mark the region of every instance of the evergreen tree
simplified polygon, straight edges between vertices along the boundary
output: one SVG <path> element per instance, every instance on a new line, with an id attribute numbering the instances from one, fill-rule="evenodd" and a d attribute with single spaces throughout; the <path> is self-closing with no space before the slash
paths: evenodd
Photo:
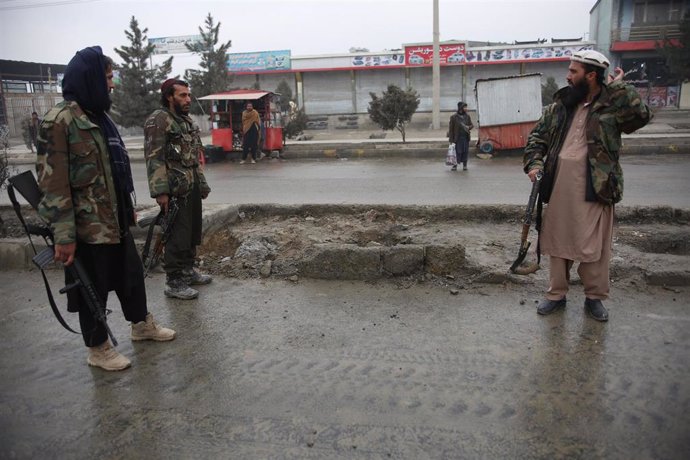
<path id="1" fill-rule="evenodd" d="M 687 80 L 690 76 L 690 12 L 687 12 L 680 24 L 680 33 L 679 42 L 676 46 L 667 39 L 661 48 L 661 52 L 667 60 L 667 64 L 671 75 L 682 80 Z"/>
<path id="2" fill-rule="evenodd" d="M 154 45 L 147 43 L 147 28 L 142 30 L 134 16 L 132 16 L 129 30 L 125 30 L 125 34 L 131 45 L 113 49 L 124 62 L 116 67 L 120 74 L 120 83 L 113 92 L 113 117 L 117 123 L 125 127 L 142 126 L 145 120 L 154 110 L 160 106 L 160 86 L 168 77 L 172 70 L 172 56 L 160 65 L 150 66 L 151 58 L 154 52 Z"/>
<path id="3" fill-rule="evenodd" d="M 289 102 L 293 100 L 293 96 L 291 87 L 285 80 L 281 80 L 276 89 L 275 93 L 279 94 L 281 111 L 284 112 L 289 112 Z"/>
<path id="4" fill-rule="evenodd" d="M 201 42 L 186 45 L 188 50 L 201 56 L 201 60 L 199 64 L 202 70 L 189 69 L 185 71 L 185 78 L 190 85 L 193 95 L 199 97 L 228 90 L 233 78 L 227 71 L 227 52 L 231 45 L 231 39 L 218 46 L 220 22 L 214 25 L 214 20 L 210 13 L 207 14 L 204 28 L 198 27 L 202 38 Z M 193 113 L 199 113 L 199 104 L 192 104 Z"/>
<path id="5" fill-rule="evenodd" d="M 289 121 L 285 126 L 283 130 L 283 139 L 288 138 L 292 139 L 298 136 L 303 133 L 307 126 L 309 119 L 304 110 L 305 109 L 299 109 L 294 113 L 289 116 Z"/>
<path id="6" fill-rule="evenodd" d="M 390 84 L 380 97 L 371 91 L 370 95 L 372 99 L 369 104 L 368 111 L 371 120 L 384 130 L 391 130 L 396 129 L 401 132 L 403 143 L 405 142 L 405 132 L 406 126 L 410 121 L 412 116 L 416 111 L 420 102 L 419 94 L 412 88 L 404 90 L 395 85 Z"/>

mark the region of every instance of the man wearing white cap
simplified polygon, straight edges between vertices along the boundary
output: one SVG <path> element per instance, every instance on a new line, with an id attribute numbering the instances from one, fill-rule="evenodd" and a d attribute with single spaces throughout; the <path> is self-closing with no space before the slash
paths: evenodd
<path id="1" fill-rule="evenodd" d="M 608 75 L 609 61 L 603 54 L 592 50 L 583 50 L 574 54 L 569 65 L 567 77 L 568 86 L 559 90 L 530 135 L 524 156 L 524 171 L 534 183 L 539 173 L 543 173 L 537 215 L 537 228 L 540 232 L 537 250 L 549 255 L 550 283 L 544 299 L 538 306 L 537 312 L 542 315 L 553 313 L 565 307 L 571 269 L 575 261 L 579 262 L 577 270 L 585 290 L 585 312 L 597 321 L 607 321 L 609 316 L 602 302 L 609 296 L 609 264 L 611 253 L 614 205 L 621 200 L 623 192 L 623 174 L 619 161 L 619 151 L 621 147 L 621 132 L 630 133 L 646 125 L 653 115 L 633 87 L 623 82 L 623 69 L 615 68 L 615 78 Z M 540 213 L 542 203 L 548 203 L 541 222 Z"/>

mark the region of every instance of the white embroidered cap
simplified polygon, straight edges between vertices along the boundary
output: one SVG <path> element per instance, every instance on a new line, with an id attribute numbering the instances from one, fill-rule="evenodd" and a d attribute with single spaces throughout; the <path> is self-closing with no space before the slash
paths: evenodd
<path id="1" fill-rule="evenodd" d="M 602 53 L 592 50 L 582 50 L 575 53 L 571 56 L 571 61 L 575 61 L 578 62 L 592 65 L 606 69 L 609 67 L 610 63 L 608 59 Z"/>

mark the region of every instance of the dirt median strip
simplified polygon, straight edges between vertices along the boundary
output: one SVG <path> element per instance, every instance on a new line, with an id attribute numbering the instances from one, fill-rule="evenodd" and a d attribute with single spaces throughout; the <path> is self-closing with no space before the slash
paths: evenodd
<path id="1" fill-rule="evenodd" d="M 517 254 L 523 208 L 519 206 L 385 206 L 324 204 L 320 205 L 242 205 L 237 208 L 237 215 L 232 224 L 220 225 L 221 231 L 207 233 L 199 252 L 201 262 L 207 270 L 235 278 L 249 278 L 261 276 L 372 280 L 383 278 L 401 278 L 422 279 L 429 276 L 450 277 L 463 282 L 492 283 L 546 281 L 546 269 L 529 276 L 515 276 L 507 271 Z M 654 284 L 663 284 L 663 278 L 674 284 L 690 284 L 690 246 L 682 242 L 690 240 L 690 211 L 665 207 L 618 207 L 614 256 L 612 263 L 612 277 L 618 279 L 653 280 Z M 537 236 L 533 230 L 529 239 L 535 244 Z M 531 263 L 537 256 L 531 251 L 528 258 Z"/>
<path id="2" fill-rule="evenodd" d="M 546 282 L 547 269 L 524 277 L 510 274 L 507 269 L 518 254 L 523 206 L 513 205 L 413 206 L 312 204 L 304 205 L 247 205 L 208 205 L 204 212 L 204 239 L 199 251 L 199 262 L 208 272 L 240 279 L 261 277 L 372 280 L 386 278 L 421 280 L 430 277 L 450 277 L 461 287 L 465 283 L 503 283 Z M 616 209 L 617 218 L 611 274 L 613 279 L 634 280 L 647 284 L 690 285 L 690 210 L 656 206 L 620 207 Z M 28 268 L 31 250 L 26 239 L 14 234 L 14 240 L 0 240 L 0 262 L 4 268 Z M 136 228 L 133 234 L 142 244 L 146 229 Z M 537 256 L 531 250 L 525 262 L 534 262 Z M 536 248 L 537 233 L 531 230 L 530 239 Z"/>

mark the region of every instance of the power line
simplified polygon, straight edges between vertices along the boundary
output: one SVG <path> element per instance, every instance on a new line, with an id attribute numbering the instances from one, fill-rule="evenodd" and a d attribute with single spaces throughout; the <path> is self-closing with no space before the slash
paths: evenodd
<path id="1" fill-rule="evenodd" d="M 59 1 L 50 1 L 42 3 L 36 3 L 19 5 L 11 6 L 0 6 L 0 11 L 30 9 L 47 7 L 68 5 L 72 4 L 97 2 L 104 0 L 63 0 Z M 8 1 L 14 1 L 12 0 L 1 0 L 4 4 Z"/>

